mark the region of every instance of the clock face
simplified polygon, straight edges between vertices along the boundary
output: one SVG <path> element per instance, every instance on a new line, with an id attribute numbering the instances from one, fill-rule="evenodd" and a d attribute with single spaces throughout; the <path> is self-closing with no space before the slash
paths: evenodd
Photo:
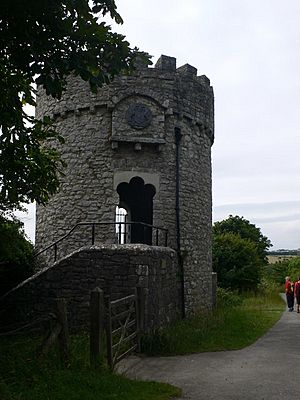
<path id="1" fill-rule="evenodd" d="M 142 129 L 150 125 L 150 124 L 152 120 L 152 113 L 150 109 L 145 105 L 141 103 L 137 103 L 130 105 L 128 109 L 127 108 L 126 117 L 127 123 L 132 127 L 136 129 Z"/>

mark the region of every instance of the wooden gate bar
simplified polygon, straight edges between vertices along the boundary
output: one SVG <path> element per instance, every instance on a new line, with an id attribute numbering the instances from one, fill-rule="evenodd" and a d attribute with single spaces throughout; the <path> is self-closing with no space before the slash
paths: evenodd
<path id="1" fill-rule="evenodd" d="M 135 325 L 136 325 L 136 319 L 135 319 L 131 321 L 130 321 L 127 326 L 127 328 L 129 328 Z M 121 332 L 122 328 L 122 326 L 119 326 L 121 327 L 115 329 L 115 330 L 112 331 L 112 335 L 116 334 Z"/>
<path id="2" fill-rule="evenodd" d="M 122 303 L 130 300 L 134 300 L 135 296 L 135 294 L 131 295 L 129 295 L 120 299 L 115 300 L 111 301 L 111 305 L 114 306 L 120 303 Z"/>
<path id="3" fill-rule="evenodd" d="M 122 354 L 117 357 L 115 363 L 119 362 L 120 361 L 124 358 L 129 354 L 136 350 L 137 348 L 137 344 L 135 344 L 127 350 Z"/>

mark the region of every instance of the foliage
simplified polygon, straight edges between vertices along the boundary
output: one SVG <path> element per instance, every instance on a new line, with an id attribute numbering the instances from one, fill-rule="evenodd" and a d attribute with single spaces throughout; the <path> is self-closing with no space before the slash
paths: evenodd
<path id="1" fill-rule="evenodd" d="M 215 236 L 226 233 L 232 233 L 237 234 L 243 239 L 247 239 L 254 243 L 257 249 L 257 253 L 259 257 L 264 264 L 268 264 L 267 257 L 267 253 L 268 249 L 272 246 L 271 241 L 267 237 L 262 234 L 260 229 L 250 222 L 242 217 L 230 215 L 227 219 L 215 223 L 213 227 L 213 233 Z"/>
<path id="2" fill-rule="evenodd" d="M 300 276 L 300 257 L 297 257 L 290 259 L 288 265 L 288 274 L 286 275 L 289 275 L 293 281 L 297 281 Z"/>
<path id="3" fill-rule="evenodd" d="M 104 22 L 104 18 L 107 14 L 117 23 L 122 23 L 122 19 L 117 12 L 114 0 L 44 0 L 40 1 L 32 0 L 23 1 L 9 0 L 1 0 L 0 5 L 0 87 L 1 91 L 0 108 L 0 212 L 20 208 L 22 203 L 28 203 L 34 200 L 43 205 L 59 186 L 59 173 L 63 167 L 58 153 L 48 146 L 41 146 L 41 142 L 56 140 L 62 140 L 53 127 L 50 120 L 39 120 L 26 114 L 23 107 L 27 104 L 35 106 L 35 85 L 41 85 L 49 96 L 60 98 L 66 87 L 66 76 L 74 74 L 89 82 L 92 90 L 110 81 L 122 71 L 130 71 L 138 54 L 147 64 L 150 58 L 132 48 L 122 35 L 112 32 L 111 27 Z"/>
<path id="4" fill-rule="evenodd" d="M 180 389 L 164 383 L 133 381 L 119 375 L 113 375 L 104 369 L 100 371 L 91 370 L 88 359 L 89 353 L 89 344 L 88 335 L 81 334 L 71 337 L 71 349 L 72 357 L 69 369 L 61 366 L 57 349 L 54 347 L 47 356 L 38 358 L 36 354 L 36 350 L 41 341 L 40 337 L 35 338 L 24 336 L 6 338 L 0 337 L 0 396 L 1 400 L 32 400 L 51 399 L 60 400 L 64 399 L 73 400 L 109 400 L 113 399 L 132 400 L 166 400 L 180 395 Z"/>
<path id="5" fill-rule="evenodd" d="M 276 283 L 278 285 L 283 285 L 285 282 L 285 277 L 289 275 L 289 262 L 288 260 L 284 260 L 276 263 L 267 265 L 264 269 L 263 271 L 263 275 L 264 277 L 267 281 Z"/>
<path id="6" fill-rule="evenodd" d="M 217 306 L 220 307 L 235 307 L 240 305 L 243 301 L 243 297 L 239 295 L 236 291 L 234 292 L 228 289 L 223 289 L 225 288 L 218 287 L 217 290 Z"/>
<path id="7" fill-rule="evenodd" d="M 266 280 L 275 284 L 278 286 L 280 285 L 284 285 L 286 276 L 290 276 L 292 281 L 298 280 L 300 273 L 300 257 L 296 257 L 290 259 L 277 262 L 273 264 L 270 264 L 264 268 L 264 277 Z"/>
<path id="8" fill-rule="evenodd" d="M 217 308 L 211 312 L 209 311 L 201 311 L 193 317 L 182 320 L 175 323 L 164 329 L 157 330 L 147 335 L 143 341 L 143 351 L 150 355 L 173 355 L 194 353 L 199 352 L 229 350 L 239 349 L 247 346 L 251 344 L 264 334 L 278 321 L 285 307 L 285 303 L 276 292 L 266 292 L 262 291 L 257 294 L 249 292 L 247 294 L 239 295 L 222 290 L 217 293 L 222 296 L 217 301 Z M 224 302 L 224 293 L 239 304 L 232 304 Z"/>
<path id="9" fill-rule="evenodd" d="M 213 268 L 215 272 L 217 272 L 219 286 L 233 290 L 246 290 L 255 289 L 260 281 L 261 271 L 261 261 L 258 255 L 256 245 L 251 240 L 242 238 L 238 235 L 233 233 L 223 233 L 214 236 L 213 245 Z"/>
<path id="10" fill-rule="evenodd" d="M 158 328 L 159 329 L 154 329 L 149 333 L 141 337 L 141 347 L 142 353 L 147 353 L 145 354 L 151 355 L 172 354 L 172 332 L 166 329 Z"/>
<path id="11" fill-rule="evenodd" d="M 33 250 L 33 245 L 26 239 L 23 228 L 23 224 L 16 219 L 9 219 L 0 215 L 0 296 L 27 278 L 32 275 L 34 269 Z"/>

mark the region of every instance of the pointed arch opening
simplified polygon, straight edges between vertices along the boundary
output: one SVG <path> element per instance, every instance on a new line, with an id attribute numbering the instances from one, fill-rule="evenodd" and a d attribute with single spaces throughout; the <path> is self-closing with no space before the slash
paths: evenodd
<path id="1" fill-rule="evenodd" d="M 123 232 L 118 241 L 123 241 L 133 243 L 140 243 L 152 245 L 152 227 L 147 225 L 153 225 L 153 199 L 156 193 L 155 187 L 151 184 L 145 184 L 144 180 L 140 177 L 136 176 L 131 179 L 129 183 L 125 182 L 120 183 L 117 187 L 117 191 L 119 195 L 119 207 L 126 211 L 126 222 L 134 222 L 137 224 L 123 224 L 126 228 Z"/>

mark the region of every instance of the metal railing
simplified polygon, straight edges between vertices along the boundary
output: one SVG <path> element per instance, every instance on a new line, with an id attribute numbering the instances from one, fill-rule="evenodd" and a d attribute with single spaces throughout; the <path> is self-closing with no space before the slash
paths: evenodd
<path id="1" fill-rule="evenodd" d="M 52 243 L 40 251 L 35 254 L 35 257 L 39 256 L 47 251 L 53 247 L 54 253 L 54 261 L 58 260 L 57 259 L 58 247 L 59 244 L 69 237 L 70 237 L 73 232 L 80 227 L 89 226 L 91 227 L 91 245 L 95 245 L 96 233 L 96 226 L 110 226 L 114 225 L 116 228 L 116 232 L 117 240 L 118 244 L 139 243 L 152 245 L 153 237 L 156 246 L 160 245 L 166 247 L 168 246 L 168 229 L 148 224 L 141 222 L 133 222 L 84 222 L 78 223 L 66 234 L 56 241 Z M 133 242 L 131 239 L 132 227 L 140 227 L 139 238 L 135 238 Z M 160 244 L 161 242 L 159 233 L 161 232 L 163 235 L 163 244 Z M 150 236 L 151 240 L 148 240 Z M 129 225 L 131 227 L 128 229 Z"/>

